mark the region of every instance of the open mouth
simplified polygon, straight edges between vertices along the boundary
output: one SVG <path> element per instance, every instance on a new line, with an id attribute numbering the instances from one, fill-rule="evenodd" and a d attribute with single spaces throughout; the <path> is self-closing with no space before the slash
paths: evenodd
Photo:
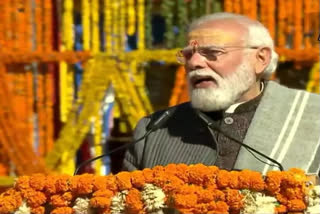
<path id="1" fill-rule="evenodd" d="M 215 79 L 213 77 L 209 76 L 195 76 L 191 78 L 191 82 L 194 88 L 204 88 L 216 85 L 217 83 Z"/>

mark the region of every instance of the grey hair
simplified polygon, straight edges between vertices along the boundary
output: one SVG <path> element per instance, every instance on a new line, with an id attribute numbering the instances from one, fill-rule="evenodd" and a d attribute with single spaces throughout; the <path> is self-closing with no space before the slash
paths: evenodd
<path id="1" fill-rule="evenodd" d="M 248 31 L 245 39 L 246 41 L 246 45 L 251 46 L 260 46 L 267 47 L 271 49 L 271 59 L 269 64 L 263 72 L 262 78 L 267 79 L 274 73 L 277 67 L 278 61 L 278 55 L 275 51 L 274 44 L 273 40 L 267 28 L 262 24 L 259 21 L 253 20 L 243 15 L 224 12 L 216 13 L 204 16 L 196 20 L 191 23 L 188 32 L 189 32 L 197 28 L 201 25 L 205 23 L 212 22 L 218 20 L 231 20 L 236 22 L 245 27 Z"/>

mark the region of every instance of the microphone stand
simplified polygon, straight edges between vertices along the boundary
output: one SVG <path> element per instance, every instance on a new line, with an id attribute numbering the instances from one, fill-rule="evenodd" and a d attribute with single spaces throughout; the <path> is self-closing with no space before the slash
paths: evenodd
<path id="1" fill-rule="evenodd" d="M 145 138 L 151 133 L 159 128 L 170 118 L 171 118 L 176 110 L 176 108 L 174 107 L 167 110 L 163 113 L 154 121 L 150 127 L 143 136 L 131 143 L 127 144 L 125 144 L 119 147 L 109 151 L 106 153 L 101 155 L 87 160 L 81 163 L 76 169 L 73 175 L 76 176 L 79 170 L 79 169 L 88 164 L 98 159 L 102 158 L 120 150 L 128 148 L 134 145 L 139 142 Z"/>
<path id="2" fill-rule="evenodd" d="M 134 145 L 149 135 L 153 130 L 151 129 L 148 131 L 141 137 L 132 143 L 129 144 L 125 144 L 114 149 L 108 152 L 103 154 L 87 160 L 82 162 L 76 169 L 73 175 L 75 176 L 82 167 L 98 159 L 102 158 L 106 156 L 108 156 L 113 153 L 121 150 L 126 149 L 126 148 Z"/>

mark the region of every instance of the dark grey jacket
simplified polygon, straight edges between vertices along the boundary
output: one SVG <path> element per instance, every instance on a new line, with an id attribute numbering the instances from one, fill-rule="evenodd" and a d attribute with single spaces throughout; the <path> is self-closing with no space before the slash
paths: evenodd
<path id="1" fill-rule="evenodd" d="M 188 102 L 177 106 L 173 116 L 159 129 L 152 133 L 144 140 L 138 143 L 132 148 L 127 151 L 123 165 L 123 169 L 131 171 L 137 169 L 149 168 L 158 165 L 166 165 L 170 163 L 182 163 L 189 164 L 202 163 L 206 165 L 217 165 L 225 169 L 228 164 L 232 170 L 232 168 L 240 147 L 222 134 L 216 132 L 210 133 L 206 123 L 200 118 Z M 224 119 L 229 115 L 223 112 L 220 118 L 213 119 L 221 129 L 223 129 L 235 138 L 242 141 L 252 118 L 257 105 L 252 103 L 257 101 L 252 101 L 246 105 L 250 108 L 240 108 L 239 112 L 235 115 L 231 114 L 235 121 L 234 125 L 224 123 Z M 135 131 L 134 139 L 137 139 L 144 135 L 148 126 L 154 122 L 164 111 L 160 111 L 142 119 L 138 124 Z M 234 159 L 233 163 L 227 163 L 229 159 Z M 217 141 L 214 141 L 213 134 Z M 217 156 L 217 147 L 219 152 Z"/>

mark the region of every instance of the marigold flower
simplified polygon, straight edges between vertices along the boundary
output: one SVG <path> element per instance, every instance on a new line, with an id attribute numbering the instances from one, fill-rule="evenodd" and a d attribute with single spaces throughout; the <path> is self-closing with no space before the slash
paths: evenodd
<path id="1" fill-rule="evenodd" d="M 162 188 L 163 187 L 164 187 L 166 183 L 169 183 L 169 176 L 171 176 L 167 174 L 163 171 L 162 171 L 158 170 L 160 171 L 155 171 L 154 174 L 154 179 L 153 183 L 157 186 Z"/>
<path id="2" fill-rule="evenodd" d="M 305 195 L 302 188 L 293 187 L 293 188 L 291 187 L 287 187 L 289 188 L 284 189 L 281 193 L 287 198 L 290 200 L 292 199 L 296 199 L 303 200 L 305 196 Z"/>
<path id="3" fill-rule="evenodd" d="M 231 210 L 241 210 L 239 209 L 243 208 L 243 196 L 239 191 L 239 190 L 232 189 L 228 189 L 224 191 L 226 195 L 226 202 L 229 206 Z"/>
<path id="4" fill-rule="evenodd" d="M 303 176 L 305 176 L 305 171 L 301 169 L 297 168 L 290 168 L 288 171 L 288 173 L 291 173 Z"/>
<path id="5" fill-rule="evenodd" d="M 240 172 L 238 171 L 231 171 L 229 174 L 229 176 L 232 178 L 228 181 L 230 181 L 229 186 L 230 188 L 235 189 L 240 189 L 239 183 L 240 184 L 239 180 Z"/>
<path id="6" fill-rule="evenodd" d="M 172 192 L 176 192 L 178 188 L 179 189 L 183 184 L 184 186 L 184 182 L 179 178 L 173 175 L 169 175 L 167 180 L 163 186 L 162 185 L 162 190 L 166 193 Z"/>
<path id="7" fill-rule="evenodd" d="M 283 205 L 279 205 L 275 207 L 275 213 L 278 214 L 286 213 L 287 211 L 287 207 Z"/>
<path id="8" fill-rule="evenodd" d="M 265 184 L 266 182 L 266 189 L 270 194 L 274 195 L 279 192 L 280 192 L 280 187 L 282 180 L 284 176 L 284 173 L 279 171 L 269 171 L 267 174 Z"/>
<path id="9" fill-rule="evenodd" d="M 53 195 L 50 197 L 49 204 L 52 205 L 54 207 L 64 207 L 69 205 L 70 203 L 71 202 L 66 200 L 60 195 Z"/>
<path id="10" fill-rule="evenodd" d="M 186 173 L 189 167 L 187 166 L 189 165 L 183 164 L 177 164 L 176 167 L 176 172 L 175 174 L 178 178 L 187 183 L 189 178 L 188 174 Z"/>
<path id="11" fill-rule="evenodd" d="M 108 190 L 99 190 L 95 192 L 94 191 L 92 199 L 90 200 L 90 204 L 92 207 L 99 208 L 105 208 L 110 207 L 111 203 L 111 200 L 114 195 L 114 193 L 112 191 Z"/>
<path id="12" fill-rule="evenodd" d="M 10 213 L 15 211 L 22 203 L 22 199 L 21 194 L 13 189 L 9 189 L 9 190 L 5 192 L 0 195 L 0 213 Z"/>
<path id="13" fill-rule="evenodd" d="M 292 168 L 294 169 L 291 169 L 285 173 L 286 175 L 283 180 L 281 186 L 290 187 L 297 187 L 301 188 L 305 183 L 308 179 L 306 175 L 305 175 L 303 170 Z"/>
<path id="14" fill-rule="evenodd" d="M 148 183 L 153 183 L 154 179 L 153 172 L 154 171 L 148 168 L 146 168 L 142 170 L 143 175 L 145 178 L 145 182 Z"/>
<path id="15" fill-rule="evenodd" d="M 29 179 L 29 183 L 31 188 L 33 188 L 33 189 L 38 191 L 42 191 L 45 186 L 46 181 L 46 177 L 42 174 L 36 174 L 32 176 Z"/>
<path id="16" fill-rule="evenodd" d="M 140 190 L 135 189 L 131 189 L 130 191 L 129 189 L 128 195 L 126 197 L 126 211 L 131 214 L 145 213 L 143 209 L 143 202 L 141 200 L 141 195 L 139 191 Z"/>
<path id="17" fill-rule="evenodd" d="M 50 214 L 73 214 L 74 212 L 74 210 L 70 207 L 58 207 L 60 208 L 56 208 L 50 212 L 52 213 Z"/>
<path id="18" fill-rule="evenodd" d="M 74 198 L 74 194 L 73 196 L 72 192 L 66 192 L 62 194 L 62 198 L 67 201 L 72 201 Z"/>
<path id="19" fill-rule="evenodd" d="M 117 181 L 116 183 L 116 178 L 115 176 L 111 174 L 111 175 L 106 176 L 106 188 L 114 192 L 117 192 L 118 190 Z"/>
<path id="20" fill-rule="evenodd" d="M 71 177 L 67 175 L 58 175 L 56 180 L 55 183 L 56 191 L 59 192 L 65 192 L 70 190 Z"/>
<path id="21" fill-rule="evenodd" d="M 109 208 L 111 204 L 111 198 L 101 197 L 94 197 L 90 199 L 90 205 L 95 208 Z"/>
<path id="22" fill-rule="evenodd" d="M 191 208 L 195 206 L 198 202 L 198 195 L 199 195 L 202 188 L 203 187 L 195 186 L 197 185 L 192 185 L 184 184 L 186 185 L 182 185 L 178 190 L 177 188 L 177 193 L 173 194 L 172 196 L 175 207 L 179 209 L 181 208 L 185 209 L 186 208 Z"/>
<path id="23" fill-rule="evenodd" d="M 197 165 L 190 166 L 186 173 L 188 174 L 188 182 L 192 184 L 195 184 L 201 186 L 205 183 L 207 177 L 208 171 L 208 167 L 202 164 L 195 164 Z"/>
<path id="24" fill-rule="evenodd" d="M 214 213 L 212 211 L 216 210 L 217 207 L 216 202 L 216 201 L 210 201 L 212 202 L 208 203 L 208 207 L 207 207 L 208 209 L 208 213 Z"/>
<path id="25" fill-rule="evenodd" d="M 15 185 L 14 185 L 17 190 L 20 191 L 20 190 L 29 189 L 30 187 L 30 182 L 29 184 L 30 177 L 28 176 L 23 176 L 19 177 L 15 183 Z"/>
<path id="26" fill-rule="evenodd" d="M 194 213 L 194 209 L 192 208 L 182 208 L 178 209 L 179 213 L 183 214 L 187 214 Z"/>
<path id="27" fill-rule="evenodd" d="M 222 201 L 218 201 L 216 204 L 216 213 L 223 214 L 228 214 L 229 207 L 227 203 Z"/>
<path id="28" fill-rule="evenodd" d="M 34 214 L 44 214 L 45 212 L 45 207 L 41 206 L 37 207 L 35 207 L 31 208 L 31 213 Z"/>
<path id="29" fill-rule="evenodd" d="M 276 198 L 281 204 L 286 205 L 288 204 L 288 199 L 283 195 L 279 193 L 278 192 L 275 196 Z"/>
<path id="30" fill-rule="evenodd" d="M 145 178 L 142 172 L 143 171 L 133 171 L 131 174 L 131 182 L 133 186 L 133 187 L 138 188 L 142 188 L 144 186 L 145 182 Z"/>
<path id="31" fill-rule="evenodd" d="M 177 164 L 167 164 L 169 165 L 165 166 L 164 171 L 168 174 L 172 175 L 176 175 L 177 171 Z"/>
<path id="32" fill-rule="evenodd" d="M 201 203 L 210 203 L 208 202 L 213 201 L 215 200 L 214 195 L 215 194 L 211 191 L 207 189 L 202 189 L 200 187 L 196 193 L 198 198 L 197 201 L 198 199 L 198 204 Z"/>
<path id="33" fill-rule="evenodd" d="M 231 182 L 232 178 L 230 173 L 228 171 L 224 170 L 219 170 L 218 174 L 217 175 L 217 184 L 219 188 L 224 188 L 228 187 Z"/>
<path id="34" fill-rule="evenodd" d="M 242 189 L 249 189 L 259 191 L 261 191 L 265 189 L 265 184 L 263 179 L 261 173 L 249 170 L 244 170 L 240 172 L 239 177 L 239 188 Z"/>
<path id="35" fill-rule="evenodd" d="M 160 165 L 158 165 L 152 168 L 153 173 L 154 172 L 159 172 L 157 171 L 164 172 L 165 171 L 165 167 Z"/>
<path id="36" fill-rule="evenodd" d="M 194 209 L 192 209 L 192 213 L 198 213 L 200 214 L 209 212 L 208 211 L 208 203 L 201 203 L 197 202 L 199 203 L 195 205 Z"/>
<path id="37" fill-rule="evenodd" d="M 131 178 L 131 174 L 129 172 L 123 171 L 125 172 L 121 172 L 116 175 L 116 180 L 118 188 L 120 191 L 123 190 L 131 189 L 132 187 Z"/>
<path id="38" fill-rule="evenodd" d="M 93 175 L 91 174 L 84 174 L 80 176 L 75 176 L 70 179 L 71 181 L 70 187 L 71 191 L 77 194 L 82 195 L 89 194 L 92 192 L 93 186 Z"/>
<path id="39" fill-rule="evenodd" d="M 177 189 L 177 194 L 192 194 L 196 192 L 198 188 L 196 185 L 195 185 L 183 184 L 185 185 L 181 185 L 180 188 Z"/>
<path id="40" fill-rule="evenodd" d="M 55 185 L 57 178 L 58 180 L 57 176 L 47 176 L 46 180 L 45 181 L 44 191 L 48 194 L 50 195 L 58 193 L 57 192 L 56 185 Z"/>
<path id="41" fill-rule="evenodd" d="M 37 207 L 43 205 L 45 202 L 46 204 L 47 199 L 46 195 L 42 192 L 33 190 L 34 189 L 30 189 L 24 193 L 24 198 L 26 199 L 27 203 L 30 207 Z"/>
<path id="42" fill-rule="evenodd" d="M 214 201 L 226 201 L 226 197 L 224 192 L 220 190 L 215 189 L 210 191 L 212 192 L 214 199 Z"/>
<path id="43" fill-rule="evenodd" d="M 219 168 L 215 166 L 208 166 L 206 167 L 207 169 L 207 174 L 205 176 L 205 180 L 203 185 L 204 187 L 211 186 L 211 187 L 216 186 L 217 189 L 217 175 L 219 171 Z"/>
<path id="44" fill-rule="evenodd" d="M 297 212 L 302 211 L 306 209 L 306 205 L 302 200 L 296 199 L 292 199 L 294 200 L 289 200 L 287 205 L 288 211 L 295 212 Z"/>
<path id="45" fill-rule="evenodd" d="M 93 197 L 113 197 L 114 195 L 113 191 L 107 190 L 99 190 L 93 193 Z"/>
<path id="46" fill-rule="evenodd" d="M 108 189 L 107 188 L 107 184 L 106 186 L 107 180 L 107 176 L 95 176 L 93 179 L 93 191 L 102 190 Z"/>
<path id="47" fill-rule="evenodd" d="M 173 196 L 174 200 L 174 207 L 176 207 L 179 211 L 182 208 L 190 208 L 194 207 L 197 203 L 198 197 L 195 193 L 191 194 L 176 194 Z"/>

